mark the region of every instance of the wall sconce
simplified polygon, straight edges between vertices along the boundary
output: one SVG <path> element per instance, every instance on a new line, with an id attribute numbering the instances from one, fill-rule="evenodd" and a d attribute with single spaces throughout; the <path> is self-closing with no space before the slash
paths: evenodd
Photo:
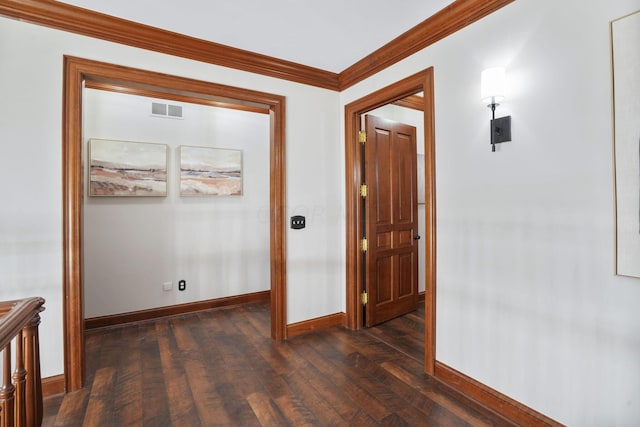
<path id="1" fill-rule="evenodd" d="M 491 108 L 492 114 L 492 118 L 490 122 L 490 132 L 492 152 L 495 152 L 495 144 L 504 142 L 511 141 L 511 116 L 507 116 L 495 119 L 495 109 L 504 98 L 505 91 L 506 73 L 504 68 L 495 67 L 484 70 L 481 75 L 481 91 L 482 101 L 489 104 L 487 106 Z"/>

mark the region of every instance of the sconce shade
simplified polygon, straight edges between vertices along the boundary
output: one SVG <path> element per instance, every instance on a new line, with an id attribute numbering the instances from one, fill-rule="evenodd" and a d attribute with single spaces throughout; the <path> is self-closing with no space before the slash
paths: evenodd
<path id="1" fill-rule="evenodd" d="M 505 97 L 505 91 L 506 73 L 505 68 L 499 67 L 492 67 L 484 70 L 481 74 L 481 93 L 482 101 L 487 104 L 495 104 L 501 102 Z"/>

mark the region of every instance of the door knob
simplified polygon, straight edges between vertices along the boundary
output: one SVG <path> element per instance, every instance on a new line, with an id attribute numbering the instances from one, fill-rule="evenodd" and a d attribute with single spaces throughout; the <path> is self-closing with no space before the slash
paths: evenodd
<path id="1" fill-rule="evenodd" d="M 420 240 L 421 238 L 421 236 L 419 235 L 415 235 L 413 239 L 416 240 Z"/>

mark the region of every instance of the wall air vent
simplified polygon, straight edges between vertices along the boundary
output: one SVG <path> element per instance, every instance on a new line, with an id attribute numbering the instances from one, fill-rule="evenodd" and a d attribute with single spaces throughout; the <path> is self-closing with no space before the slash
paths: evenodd
<path id="1" fill-rule="evenodd" d="M 174 105 L 168 105 L 168 110 L 167 115 L 171 117 L 178 118 L 182 118 L 182 106 Z"/>
<path id="2" fill-rule="evenodd" d="M 151 112 L 152 116 L 157 117 L 171 118 L 178 119 L 183 119 L 183 107 L 178 105 L 174 105 L 154 102 L 152 104 Z"/>
<path id="3" fill-rule="evenodd" d="M 152 102 L 152 113 L 153 115 L 157 115 L 166 116 L 167 114 L 167 104 L 158 103 L 154 102 L 153 104 Z"/>

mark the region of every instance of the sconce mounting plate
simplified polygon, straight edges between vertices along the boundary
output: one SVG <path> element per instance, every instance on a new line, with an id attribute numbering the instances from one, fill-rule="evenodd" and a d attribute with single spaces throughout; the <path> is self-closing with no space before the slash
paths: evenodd
<path id="1" fill-rule="evenodd" d="M 507 116 L 503 117 L 497 118 L 491 120 L 490 124 L 491 140 L 492 144 L 495 144 L 504 142 L 511 141 L 511 116 Z"/>

